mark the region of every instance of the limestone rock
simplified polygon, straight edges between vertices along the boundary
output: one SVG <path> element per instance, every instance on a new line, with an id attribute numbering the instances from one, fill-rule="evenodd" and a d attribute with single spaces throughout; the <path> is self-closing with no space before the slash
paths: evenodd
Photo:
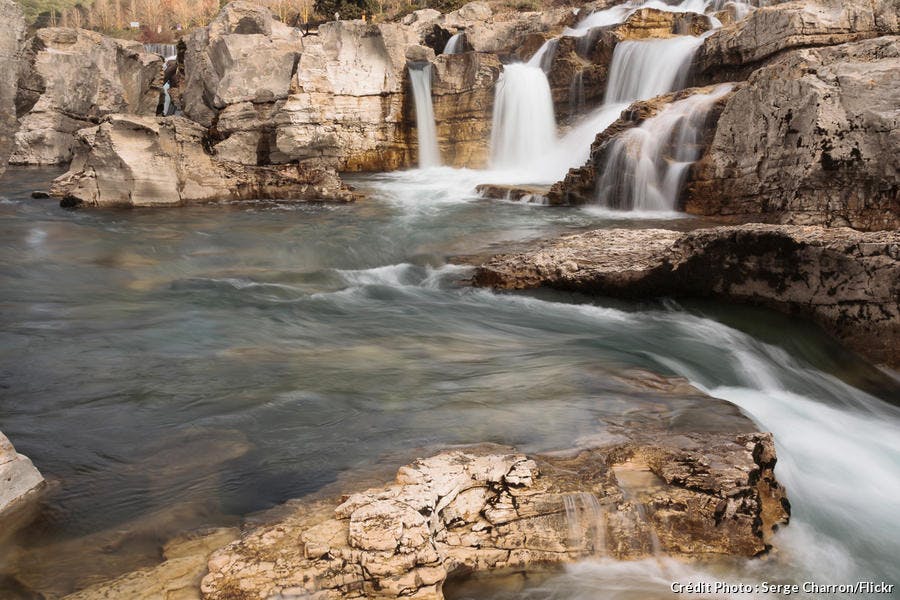
<path id="1" fill-rule="evenodd" d="M 762 61 L 775 56 L 786 49 L 832 45 L 890 34 L 900 33 L 900 11 L 895 0 L 797 0 L 766 6 L 754 11 L 749 16 L 714 33 L 705 40 L 695 59 L 694 70 L 700 78 L 712 78 L 719 81 L 736 79 L 736 73 L 747 73 L 745 67 L 754 68 Z"/>
<path id="2" fill-rule="evenodd" d="M 25 21 L 20 6 L 11 0 L 0 0 L 0 20 L 4 24 L 0 29 L 0 71 L 3 75 L 0 81 L 0 176 L 5 170 L 8 159 L 13 147 L 13 137 L 18 127 L 16 116 L 15 99 L 19 66 L 19 55 L 25 34 Z"/>
<path id="3" fill-rule="evenodd" d="M 17 452 L 6 436 L 0 433 L 0 517 L 12 511 L 29 497 L 34 495 L 44 484 L 44 478 L 34 466 L 29 458 Z"/>
<path id="4" fill-rule="evenodd" d="M 162 58 L 155 54 L 144 52 L 141 43 L 109 38 L 93 31 L 65 28 L 39 29 L 23 53 L 24 65 L 20 74 L 16 103 L 20 124 L 10 162 L 18 164 L 62 164 L 71 160 L 76 143 L 74 132 L 94 124 L 105 115 L 119 112 L 147 115 L 155 114 L 162 83 Z"/>
<path id="5" fill-rule="evenodd" d="M 527 569 L 568 562 L 593 554 L 607 554 L 622 559 L 652 555 L 655 535 L 664 552 L 691 559 L 730 555 L 753 556 L 766 551 L 773 528 L 788 521 L 784 492 L 773 477 L 774 446 L 770 435 L 758 433 L 688 433 L 677 435 L 647 430 L 614 445 L 551 456 L 530 456 L 495 447 L 448 451 L 400 468 L 394 482 L 335 500 L 302 500 L 287 517 L 245 534 L 242 539 L 212 554 L 202 588 L 204 600 L 233 600 L 282 597 L 341 598 L 398 598 L 441 599 L 443 582 L 451 573 L 506 569 Z"/>
<path id="6" fill-rule="evenodd" d="M 80 131 L 78 135 L 82 145 L 68 172 L 55 180 L 50 194 L 61 198 L 63 206 L 169 206 L 220 200 L 283 199 L 310 201 L 352 201 L 357 196 L 342 183 L 335 173 L 320 169 L 302 169 L 295 165 L 276 167 L 250 167 L 218 159 L 204 151 L 204 127 L 181 117 L 143 117 L 124 115 L 110 115 L 99 126 Z"/>
<path id="7" fill-rule="evenodd" d="M 848 225 L 863 230 L 899 228 L 900 220 L 900 36 L 888 36 L 831 47 L 795 50 L 754 73 L 747 85 L 728 98 L 706 155 L 695 165 L 685 209 L 692 213 L 800 224 Z"/>
<path id="8" fill-rule="evenodd" d="M 753 224 L 696 230 L 685 234 L 673 231 L 650 229 L 635 230 L 609 229 L 564 237 L 520 254 L 495 257 L 480 267 L 475 276 L 475 284 L 506 289 L 548 287 L 621 297 L 674 296 L 712 297 L 767 306 L 811 318 L 849 346 L 875 362 L 896 367 L 900 362 L 900 241 L 899 231 L 859 232 L 852 229 Z"/>

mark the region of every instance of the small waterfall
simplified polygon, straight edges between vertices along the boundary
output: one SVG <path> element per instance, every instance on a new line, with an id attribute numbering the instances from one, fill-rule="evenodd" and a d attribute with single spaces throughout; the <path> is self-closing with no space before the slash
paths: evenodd
<path id="1" fill-rule="evenodd" d="M 606 535 L 607 523 L 606 512 L 594 494 L 583 492 L 568 494 L 563 498 L 569 532 L 569 542 L 571 547 L 575 548 L 582 547 L 589 551 L 593 556 L 603 557 L 607 554 Z"/>
<path id="2" fill-rule="evenodd" d="M 605 100 L 606 104 L 612 104 L 646 99 L 682 88 L 693 56 L 702 43 L 702 37 L 681 36 L 666 39 L 622 42 L 616 45 L 611 62 Z"/>
<path id="3" fill-rule="evenodd" d="M 599 202 L 607 208 L 646 211 L 673 211 L 688 168 L 700 155 L 699 139 L 708 113 L 716 101 L 731 90 L 731 85 L 721 85 L 708 94 L 696 94 L 667 106 L 639 126 L 626 130 L 611 143 L 597 188 L 596 196 Z"/>
<path id="4" fill-rule="evenodd" d="M 551 38 L 545 42 L 529 60 L 527 65 L 541 68 L 545 74 L 549 73 L 558 48 L 559 38 Z"/>
<path id="5" fill-rule="evenodd" d="M 524 167 L 552 148 L 556 140 L 556 126 L 551 91 L 544 71 L 539 67 L 527 64 L 516 63 L 506 65 L 496 85 L 495 100 L 492 118 L 491 161 L 493 167 L 514 169 Z"/>
<path id="6" fill-rule="evenodd" d="M 583 78 L 583 69 L 579 69 L 575 73 L 571 82 L 569 92 L 569 101 L 570 115 L 574 115 L 580 113 L 584 107 L 586 102 Z"/>
<path id="7" fill-rule="evenodd" d="M 418 145 L 418 163 L 420 168 L 440 166 L 441 162 L 431 93 L 432 67 L 430 63 L 418 63 L 409 65 L 408 69 L 412 86 L 415 107 Z"/>
<path id="8" fill-rule="evenodd" d="M 168 44 L 148 43 L 143 45 L 146 52 L 157 54 L 168 60 L 175 57 L 177 54 L 177 48 L 175 44 Z"/>
<path id="9" fill-rule="evenodd" d="M 448 40 L 443 51 L 443 54 L 458 54 L 463 52 L 465 39 L 464 40 L 465 33 L 456 33 Z"/>

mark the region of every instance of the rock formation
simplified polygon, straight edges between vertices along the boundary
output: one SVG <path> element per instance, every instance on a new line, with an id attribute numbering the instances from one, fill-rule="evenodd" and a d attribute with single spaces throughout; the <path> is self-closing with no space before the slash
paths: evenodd
<path id="1" fill-rule="evenodd" d="M 29 497 L 34 495 L 44 484 L 44 479 L 28 457 L 18 453 L 6 436 L 0 433 L 0 518 L 19 507 Z"/>
<path id="2" fill-rule="evenodd" d="M 502 289 L 523 289 L 543 286 L 603 295 L 627 297 L 674 296 L 714 297 L 726 300 L 764 305 L 811 318 L 849 346 L 875 362 L 896 366 L 900 363 L 900 232 L 859 232 L 851 229 L 750 224 L 697 230 L 689 233 L 653 229 L 627 230 L 619 229 L 601 230 L 560 238 L 520 254 L 497 256 L 479 268 L 475 276 L 475 284 Z"/>
<path id="3" fill-rule="evenodd" d="M 242 539 L 212 554 L 202 586 L 203 598 L 209 600 L 310 597 L 315 598 L 442 598 L 442 583 L 453 573 L 503 569 L 535 569 L 596 554 L 630 559 L 654 554 L 654 548 L 671 555 L 692 559 L 729 555 L 754 556 L 766 551 L 771 531 L 788 520 L 788 504 L 773 474 L 775 455 L 771 435 L 756 433 L 668 433 L 644 431 L 626 441 L 591 450 L 533 457 L 494 447 L 444 452 L 401 468 L 394 482 L 335 500 L 301 501 L 286 518 L 248 533 Z"/>
<path id="4" fill-rule="evenodd" d="M 206 129 L 182 117 L 144 117 L 124 115 L 110 115 L 100 125 L 77 132 L 81 145 L 68 171 L 54 182 L 50 194 L 61 199 L 62 206 L 171 206 L 220 200 L 281 199 L 308 201 L 352 201 L 358 196 L 342 183 L 335 172 L 320 168 L 305 168 L 294 165 L 271 167 L 253 167 L 218 159 L 204 150 Z"/>
<path id="5" fill-rule="evenodd" d="M 25 22 L 20 6 L 11 0 L 0 0 L 0 21 L 3 25 L 0 29 L 0 72 L 4 76 L 0 84 L 0 176 L 5 170 L 8 159 L 13 147 L 13 137 L 18 127 L 15 104 L 16 89 L 16 80 L 19 69 L 19 56 L 25 33 Z"/>
<path id="6" fill-rule="evenodd" d="M 141 43 L 114 39 L 88 30 L 60 28 L 39 29 L 23 53 L 23 66 L 18 83 L 16 106 L 20 124 L 10 162 L 18 164 L 65 164 L 72 158 L 75 145 L 75 132 L 94 124 L 105 115 L 122 112 L 146 115 L 155 115 L 162 83 L 162 59 L 157 55 L 144 52 Z"/>
<path id="7" fill-rule="evenodd" d="M 685 204 L 688 213 L 788 223 L 846 226 L 867 230 L 900 228 L 900 122 L 897 109 L 900 104 L 900 36 L 887 36 L 838 46 L 792 51 L 753 74 L 747 85 L 728 98 L 706 155 L 696 164 Z"/>

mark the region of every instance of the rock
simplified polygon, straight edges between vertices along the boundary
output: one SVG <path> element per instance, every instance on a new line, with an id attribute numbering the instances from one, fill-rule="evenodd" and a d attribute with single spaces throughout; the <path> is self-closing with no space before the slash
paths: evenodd
<path id="1" fill-rule="evenodd" d="M 846 225 L 865 230 L 900 228 L 900 82 L 900 36 L 888 36 L 831 47 L 795 50 L 752 74 L 747 85 L 728 98 L 708 150 L 693 169 L 685 207 L 689 213 L 802 224 Z"/>
<path id="2" fill-rule="evenodd" d="M 652 229 L 631 230 L 619 229 L 601 230 L 560 238 L 519 254 L 495 257 L 477 269 L 474 284 L 504 289 L 547 287 L 620 297 L 675 296 L 709 297 L 762 305 L 811 318 L 851 348 L 875 362 L 897 367 L 900 361 L 900 231 L 860 232 L 853 229 L 754 224 L 696 230 L 689 233 Z"/>
<path id="3" fill-rule="evenodd" d="M 109 38 L 93 31 L 65 28 L 39 29 L 23 52 L 24 65 L 19 79 L 16 103 L 20 124 L 10 162 L 17 164 L 62 164 L 71 160 L 76 144 L 74 132 L 96 123 L 103 116 L 114 113 L 155 114 L 162 83 L 162 58 L 155 54 L 144 52 L 141 43 Z"/>
<path id="4" fill-rule="evenodd" d="M 543 204 L 547 203 L 547 195 L 549 188 L 545 186 L 532 186 L 489 184 L 481 184 L 476 187 L 476 191 L 481 197 L 491 199 L 519 202 L 526 202 Z"/>
<path id="5" fill-rule="evenodd" d="M 489 158 L 489 142 L 491 134 L 494 87 L 502 68 L 497 55 L 470 52 L 469 53 L 437 56 L 433 64 L 432 97 L 440 149 L 444 163 L 452 166 L 477 168 L 486 166 Z"/>
<path id="6" fill-rule="evenodd" d="M 14 144 L 14 135 L 18 127 L 16 112 L 15 100 L 17 85 L 17 78 L 20 66 L 19 54 L 24 40 L 26 28 L 24 17 L 18 4 L 10 0 L 0 0 L 0 20 L 4 24 L 0 29 L 0 73 L 4 74 L 0 85 L 0 176 L 5 171 L 8 159 Z"/>
<path id="7" fill-rule="evenodd" d="M 766 6 L 752 12 L 749 16 L 717 31 L 707 38 L 695 57 L 693 70 L 703 83 L 732 80 L 746 77 L 749 69 L 757 68 L 762 61 L 775 57 L 785 49 L 833 45 L 900 32 L 896 0 L 799 0 Z"/>
<path id="8" fill-rule="evenodd" d="M 218 159 L 204 151 L 205 128 L 182 117 L 143 117 L 124 115 L 110 115 L 98 126 L 80 131 L 78 135 L 82 145 L 68 172 L 54 181 L 50 194 L 60 198 L 63 206 L 175 206 L 191 203 L 223 200 L 276 199 L 307 201 L 352 201 L 358 196 L 341 182 L 336 173 L 323 169 L 307 169 L 292 165 L 277 167 L 251 167 Z"/>
<path id="9" fill-rule="evenodd" d="M 773 474 L 775 448 L 770 435 L 758 433 L 668 433 L 646 430 L 625 441 L 594 449 L 531 457 L 504 448 L 488 447 L 449 451 L 403 466 L 392 483 L 332 500 L 301 500 L 286 517 L 252 531 L 212 555 L 202 586 L 204 600 L 229 600 L 282 597 L 345 598 L 352 597 L 441 599 L 443 582 L 454 573 L 507 569 L 534 569 L 599 554 L 627 560 L 653 554 L 655 538 L 665 553 L 689 559 L 706 559 L 726 555 L 753 556 L 765 552 L 773 530 L 788 520 L 787 501 Z"/>
<path id="10" fill-rule="evenodd" d="M 303 47 L 301 34 L 296 30 L 274 20 L 268 9 L 246 1 L 240 0 L 226 5 L 208 27 L 195 29 L 186 39 L 184 83 L 180 87 L 181 106 L 186 116 L 207 127 L 212 126 L 219 111 L 230 105 L 248 102 L 257 104 L 268 103 L 286 99 L 290 91 L 292 78 Z"/>
<path id="11" fill-rule="evenodd" d="M 196 532 L 183 536 L 166 544 L 162 552 L 164 561 L 157 566 L 143 569 L 122 576 L 110 581 L 96 584 L 78 592 L 65 596 L 63 600 L 156 600 L 160 599 L 185 600 L 200 600 L 199 584 L 202 578 L 207 572 L 207 561 L 213 551 L 239 538 L 239 531 L 235 528 L 219 528 Z"/>
<path id="12" fill-rule="evenodd" d="M 16 510 L 29 498 L 34 497 L 39 490 L 44 486 L 44 478 L 34 466 L 29 458 L 17 452 L 7 437 L 0 432 L 0 517 L 4 517 Z"/>

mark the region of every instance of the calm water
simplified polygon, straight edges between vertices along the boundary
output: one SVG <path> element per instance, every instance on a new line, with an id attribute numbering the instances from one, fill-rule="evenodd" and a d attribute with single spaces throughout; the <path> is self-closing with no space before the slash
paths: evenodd
<path id="1" fill-rule="evenodd" d="M 639 423 L 648 415 L 702 428 L 702 398 L 673 398 L 648 392 L 627 383 L 640 370 L 686 377 L 711 395 L 730 400 L 778 438 L 779 474 L 795 506 L 795 519 L 785 533 L 779 569 L 833 583 L 860 576 L 900 579 L 900 415 L 898 382 L 840 348 L 814 327 L 769 312 L 695 303 L 620 303 L 553 294 L 496 294 L 463 286 L 470 269 L 450 263 L 455 255 L 485 253 L 525 240 L 593 226 L 695 227 L 696 220 L 616 221 L 607 213 L 475 200 L 467 194 L 473 174 L 444 170 L 358 179 L 374 196 L 354 206 L 233 205 L 169 210 L 63 211 L 53 201 L 28 199 L 29 191 L 46 187 L 47 171 L 13 170 L 4 177 L 0 205 L 0 320 L 0 427 L 53 483 L 37 521 L 2 549 L 0 596 L 31 588 L 57 594 L 159 559 L 159 543 L 186 529 L 226 523 L 373 468 L 393 468 L 412 455 L 448 444 L 482 442 L 512 444 L 529 451 L 566 447 L 601 436 L 608 423 Z M 461 590 L 458 595 L 546 598 L 646 597 L 661 592 L 659 563 L 610 564 L 591 562 L 541 582 Z M 631 581 L 620 570 L 628 568 L 637 582 L 615 597 L 609 582 Z M 756 567 L 750 563 L 734 574 L 750 577 Z"/>

